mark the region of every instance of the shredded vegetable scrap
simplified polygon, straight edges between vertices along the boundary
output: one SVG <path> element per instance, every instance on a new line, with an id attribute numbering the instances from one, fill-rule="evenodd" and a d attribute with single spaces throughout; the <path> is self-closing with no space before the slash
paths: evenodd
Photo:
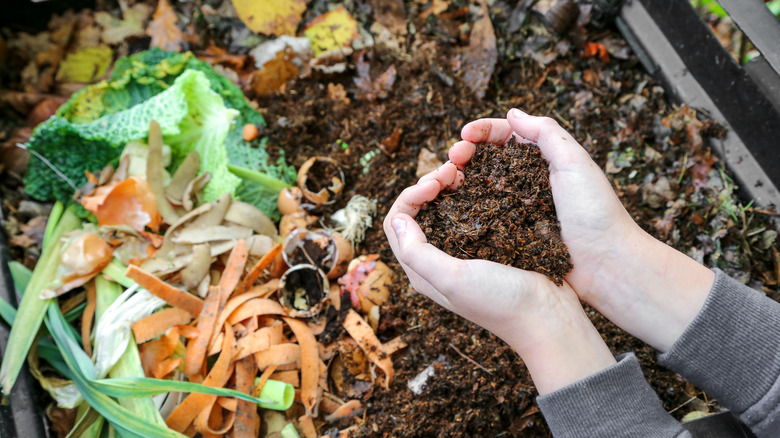
<path id="1" fill-rule="evenodd" d="M 161 219 L 155 199 L 155 196 L 146 180 L 138 177 L 131 177 L 122 181 L 118 181 L 99 187 L 93 195 L 83 197 L 81 202 L 85 209 L 92 212 L 97 217 L 99 226 L 110 225 L 126 225 L 137 231 L 143 231 L 146 226 L 156 232 L 161 224 Z"/>
<path id="2" fill-rule="evenodd" d="M 190 341 L 187 345 L 184 367 L 184 373 L 191 379 L 195 376 L 201 373 L 206 356 L 208 344 L 215 329 L 216 318 L 219 307 L 219 287 L 211 286 L 198 319 L 197 326 L 198 334 L 195 339 Z"/>
<path id="3" fill-rule="evenodd" d="M 217 396 L 213 395 L 197 393 L 192 393 L 185 398 L 166 420 L 168 427 L 181 433 L 185 432 L 196 418 L 202 412 L 210 407 L 215 401 Z M 229 370 L 233 353 L 233 346 L 235 341 L 232 328 L 228 325 L 224 325 L 225 334 L 222 351 L 214 365 L 202 383 L 207 386 L 220 387 L 224 386 L 230 376 Z"/>
<path id="4" fill-rule="evenodd" d="M 317 415 L 317 406 L 319 403 L 321 395 L 320 389 L 318 385 L 320 376 L 320 363 L 316 339 L 306 324 L 299 320 L 291 318 L 284 318 L 284 321 L 289 325 L 296 337 L 300 346 L 302 358 L 301 381 L 301 393 L 307 416 L 314 417 Z"/>
<path id="5" fill-rule="evenodd" d="M 241 400 L 237 402 L 236 411 L 236 419 L 234 424 L 233 433 L 233 438 L 255 438 L 258 436 L 260 424 L 257 407 L 252 403 Z M 235 376 L 236 380 L 236 390 L 250 394 L 255 394 L 254 389 L 254 380 L 257 370 L 253 357 L 247 357 L 236 362 Z"/>
<path id="6" fill-rule="evenodd" d="M 82 343 L 84 350 L 88 356 L 92 356 L 92 347 L 90 339 L 91 337 L 92 324 L 95 313 L 97 300 L 96 295 L 96 287 L 93 281 L 87 284 L 87 304 L 82 315 L 82 322 L 81 329 Z"/>
<path id="7" fill-rule="evenodd" d="M 268 268 L 270 265 L 282 251 L 282 244 L 277 244 L 267 253 L 253 266 L 249 272 L 239 284 L 237 288 L 236 294 L 241 294 L 247 291 L 261 275 L 264 269 Z"/>
<path id="8" fill-rule="evenodd" d="M 136 342 L 140 344 L 146 342 L 159 336 L 172 327 L 189 323 L 193 318 L 190 313 L 182 309 L 176 307 L 172 307 L 161 310 L 146 317 L 136 322 L 131 326 Z"/>
<path id="9" fill-rule="evenodd" d="M 169 224 L 173 224 L 178 220 L 179 216 L 168 201 L 164 194 L 163 171 L 163 138 L 161 128 L 157 121 L 153 120 L 149 123 L 148 146 L 148 156 L 146 164 L 146 175 L 148 183 L 157 205 L 157 209 L 165 222 Z"/>
<path id="10" fill-rule="evenodd" d="M 136 266 L 130 265 L 127 270 L 126 276 L 135 281 L 141 286 L 165 301 L 172 306 L 181 308 L 194 316 L 199 316 L 204 305 L 203 300 L 193 295 L 188 292 L 174 287 L 168 284 L 157 277 L 142 270 Z"/>
<path id="11" fill-rule="evenodd" d="M 165 304 L 163 300 L 153 295 L 147 291 L 134 286 L 122 293 L 103 313 L 96 326 L 95 333 L 95 363 L 96 373 L 99 378 L 105 376 L 121 358 L 125 351 L 130 338 L 132 324 L 150 314 Z M 126 348 L 116 348 L 116 346 L 123 346 Z"/>
<path id="12" fill-rule="evenodd" d="M 361 402 L 358 400 L 350 400 L 340 406 L 332 413 L 325 417 L 325 421 L 329 423 L 344 419 L 353 417 L 362 413 L 363 409 Z"/>
<path id="13" fill-rule="evenodd" d="M 389 389 L 390 382 L 393 376 L 393 365 L 390 356 L 384 349 L 373 330 L 360 316 L 354 309 L 350 309 L 344 321 L 344 326 L 347 331 L 355 340 L 371 361 L 384 371 L 385 375 L 385 388 Z"/>

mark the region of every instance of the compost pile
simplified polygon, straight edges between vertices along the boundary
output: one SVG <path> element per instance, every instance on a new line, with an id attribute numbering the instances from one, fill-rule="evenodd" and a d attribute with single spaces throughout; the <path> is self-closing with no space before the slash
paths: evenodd
<path id="1" fill-rule="evenodd" d="M 359 266 L 338 287 L 359 283 L 380 260 L 388 264 L 387 301 L 378 307 L 362 293 L 329 294 L 330 305 L 309 328 L 332 360 L 318 387 L 328 392 L 326 406 L 349 417 L 359 402 L 364 414 L 324 425 L 324 410 L 317 417 L 318 434 L 335 434 L 350 427 L 361 436 L 549 436 L 549 430 L 533 401 L 536 394 L 526 369 L 515 353 L 493 335 L 413 293 L 386 240 L 380 224 L 398 193 L 444 161 L 463 124 L 480 117 L 502 117 L 510 106 L 554 118 L 578 140 L 604 170 L 630 215 L 648 232 L 706 265 L 717 267 L 775 299 L 780 298 L 780 257 L 776 231 L 767 218 L 774 214 L 738 197 L 735 184 L 707 145 L 707 137 L 723 135 L 723 129 L 705 113 L 692 108 L 671 106 L 606 18 L 584 2 L 549 13 L 554 2 L 497 1 L 433 0 L 348 0 L 339 5 L 291 0 L 285 10 L 248 10 L 246 5 L 265 3 L 204 0 L 175 3 L 151 0 L 101 3 L 101 9 L 57 13 L 37 28 L 3 25 L 0 43 L 1 70 L 0 179 L 4 231 L 14 258 L 31 269 L 38 263 L 52 203 L 36 195 L 50 188 L 68 196 L 89 182 L 88 192 L 111 179 L 98 168 L 90 169 L 94 179 L 79 171 L 84 164 L 66 155 L 64 171 L 75 187 L 54 176 L 50 185 L 24 185 L 24 175 L 47 170 L 36 157 L 15 145 L 29 144 L 33 129 L 58 111 L 81 124 L 126 109 L 113 106 L 131 100 L 107 99 L 108 105 L 65 105 L 73 93 L 106 80 L 118 86 L 92 90 L 133 90 L 132 99 L 145 99 L 171 88 L 184 70 L 200 70 L 181 81 L 195 81 L 202 72 L 224 103 L 223 115 L 242 114 L 227 130 L 206 130 L 206 137 L 222 136 L 228 153 L 209 160 L 211 179 L 226 182 L 233 197 L 267 213 L 280 237 L 283 227 L 318 228 L 343 209 L 342 216 L 362 225 L 353 229 Z M 242 170 L 257 171 L 293 185 L 296 170 L 314 156 L 326 156 L 339 163 L 344 173 L 342 192 L 332 204 L 296 212 L 282 224 L 275 204 L 257 182 L 269 179 Z M 655 352 L 589 309 L 588 314 L 615 354 L 635 350 L 646 376 L 668 410 L 678 418 L 716 411 L 717 407 L 707 395 L 655 362 Z M 70 332 L 81 332 L 89 293 L 82 288 L 56 298 Z M 52 429 L 62 437 L 71 430 L 79 413 L 46 400 Z M 282 324 L 285 349 L 305 338 L 279 316 L 254 316 L 257 324 Z M 398 351 L 390 357 L 368 356 L 355 341 L 366 333 L 364 321 L 384 351 Z M 260 232 L 241 230 L 252 242 L 242 281 L 262 257 L 253 244 Z M 151 48 L 177 52 L 178 58 L 166 52 L 117 66 L 115 61 Z M 188 199 L 195 205 L 217 202 L 216 190 L 203 188 Z M 171 370 L 181 350 L 154 362 L 158 374 Z M 119 158 L 111 136 L 94 161 Z M 210 351 L 223 347 L 231 333 L 222 329 L 207 343 Z M 214 272 L 226 270 L 233 245 L 214 259 Z M 290 363 L 269 374 L 295 384 Z M 45 358 L 39 359 L 44 378 L 61 378 Z M 292 290 L 287 303 L 306 309 L 311 303 Z M 65 128 L 47 154 L 75 131 L 48 121 L 48 128 Z M 259 288 L 273 279 L 267 267 L 252 285 Z M 229 417 L 233 402 L 220 398 L 217 410 Z M 166 284 L 180 284 L 185 279 L 176 273 L 162 276 Z M 295 403 L 288 422 L 307 412 L 301 403 Z M 335 175 L 329 171 L 311 174 L 315 183 Z M 245 320 L 239 324 L 249 332 L 260 327 Z M 366 197 L 362 207 L 348 205 L 357 196 Z M 147 74 L 162 78 L 141 83 L 135 79 Z M 176 337 L 165 332 L 147 343 Z M 385 380 L 380 361 L 394 376 Z M 193 332 L 179 326 L 179 339 Z M 217 353 L 203 364 L 213 369 Z M 356 337 L 345 334 L 345 321 Z M 214 225 L 228 228 L 232 220 Z"/>
<path id="2" fill-rule="evenodd" d="M 454 257 L 469 259 L 484 259 L 542 273 L 560 286 L 563 282 L 563 278 L 571 269 L 568 251 L 561 238 L 550 186 L 548 165 L 537 145 L 529 143 L 518 143 L 513 137 L 505 145 L 478 144 L 473 158 L 464 170 L 465 181 L 454 194 L 443 193 L 435 200 L 422 207 L 417 219 L 429 242 Z"/>

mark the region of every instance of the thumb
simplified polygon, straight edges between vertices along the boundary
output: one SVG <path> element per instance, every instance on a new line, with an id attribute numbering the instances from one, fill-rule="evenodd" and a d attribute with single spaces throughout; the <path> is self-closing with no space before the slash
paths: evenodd
<path id="1" fill-rule="evenodd" d="M 440 291 L 449 287 L 448 279 L 453 277 L 448 272 L 455 271 L 461 260 L 451 257 L 428 243 L 424 234 L 417 223 L 409 216 L 405 214 L 398 214 L 392 219 L 391 224 L 398 242 L 398 260 Z"/>
<path id="2" fill-rule="evenodd" d="M 552 168 L 569 161 L 577 161 L 590 158 L 588 154 L 577 141 L 552 118 L 531 116 L 518 109 L 512 108 L 507 114 L 507 119 L 514 132 L 523 138 L 538 145 L 545 159 L 549 161 Z"/>

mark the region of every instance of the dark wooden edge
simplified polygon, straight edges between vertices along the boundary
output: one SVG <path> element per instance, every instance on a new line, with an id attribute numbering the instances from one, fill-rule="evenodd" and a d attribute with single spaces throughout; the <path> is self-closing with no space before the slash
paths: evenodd
<path id="1" fill-rule="evenodd" d="M 780 48 L 778 44 L 780 40 L 780 24 L 777 19 L 766 6 L 762 0 L 717 0 L 733 21 L 761 53 L 770 67 L 774 70 L 775 74 L 780 75 Z"/>
<path id="2" fill-rule="evenodd" d="M 775 134 L 780 131 L 780 114 L 748 74 L 738 65 L 721 45 L 687 0 L 633 0 L 641 3 L 684 63 L 690 75 L 694 77 L 722 113 L 731 129 L 736 133 L 750 152 L 760 164 L 775 186 L 780 186 L 780 148 Z"/>
<path id="3" fill-rule="evenodd" d="M 39 386 L 25 366 L 22 370 L 8 398 L 9 404 L 0 404 L 0 437 L 7 438 L 43 438 L 48 436 L 44 418 L 45 414 Z M 11 261 L 4 234 L 0 231 L 0 296 L 16 307 L 18 303 L 16 293 L 7 263 Z M 4 321 L 0 321 L 0 357 L 3 357 L 6 350 L 10 329 Z"/>

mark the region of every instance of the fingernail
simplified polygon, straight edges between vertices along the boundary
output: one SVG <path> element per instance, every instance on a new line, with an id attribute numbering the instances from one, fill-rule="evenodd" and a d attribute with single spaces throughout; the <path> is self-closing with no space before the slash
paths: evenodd
<path id="1" fill-rule="evenodd" d="M 391 224 L 395 233 L 397 238 L 401 239 L 402 238 L 402 234 L 405 234 L 406 227 L 406 223 L 403 219 L 399 218 L 394 218 Z"/>
<path id="2" fill-rule="evenodd" d="M 520 119 L 529 117 L 529 115 L 519 109 L 513 108 L 510 113 L 512 118 Z"/>

